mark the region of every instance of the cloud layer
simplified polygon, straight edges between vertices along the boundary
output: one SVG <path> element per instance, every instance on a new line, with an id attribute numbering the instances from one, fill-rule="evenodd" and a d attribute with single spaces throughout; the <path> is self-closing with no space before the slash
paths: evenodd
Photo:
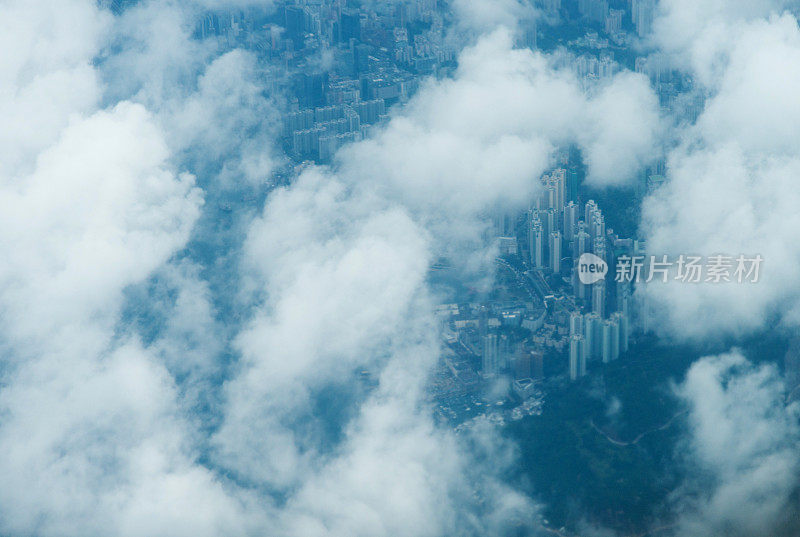
<path id="1" fill-rule="evenodd" d="M 460 258 L 475 272 L 487 272 L 493 252 L 482 236 L 490 211 L 520 209 L 530 201 L 557 148 L 577 143 L 587 160 L 589 182 L 596 186 L 627 184 L 653 156 L 661 135 L 658 102 L 645 77 L 625 71 L 586 92 L 575 76 L 544 54 L 514 48 L 512 26 L 525 9 L 514 1 L 499 7 L 456 3 L 457 18 L 478 38 L 461 53 L 454 76 L 431 81 L 371 139 L 343 148 L 331 167 L 305 167 L 286 186 L 273 190 L 255 215 L 242 203 L 229 230 L 215 228 L 220 198 L 257 199 L 281 159 L 274 145 L 277 96 L 265 91 L 273 75 L 251 53 L 192 38 L 192 20 L 201 9 L 220 7 L 220 3 L 141 2 L 114 18 L 90 1 L 66 0 L 52 4 L 8 3 L 0 13 L 17 22 L 4 37 L 21 52 L 0 64 L 0 105 L 16 135 L 0 135 L 0 244 L 8 254 L 0 270 L 0 300 L 3 359 L 0 398 L 0 532 L 18 535 L 244 535 L 377 536 L 501 535 L 531 526 L 536 503 L 502 484 L 499 475 L 513 459 L 486 423 L 464 436 L 436 425 L 424 392 L 441 342 L 426 279 L 430 262 L 442 254 Z M 769 194 L 791 184 L 794 124 L 765 104 L 759 116 L 782 122 L 772 144 L 766 122 L 753 134 L 749 118 L 735 104 L 765 90 L 737 82 L 762 65 L 735 48 L 705 115 L 670 159 L 674 182 L 646 211 L 654 230 L 650 244 L 663 248 L 758 247 L 775 256 L 783 236 L 763 238 L 775 223 L 761 205 L 786 218 L 794 198 Z M 687 245 L 670 243 L 696 215 L 681 211 L 686 188 L 715 188 L 692 179 L 701 167 L 741 181 L 743 200 L 753 204 L 752 236 L 736 233 Z M 750 46 L 782 47 L 788 62 L 795 45 L 793 19 L 784 16 L 753 27 Z M 758 313 L 769 309 L 778 295 L 752 291 Z M 681 392 L 689 400 L 705 374 L 698 368 Z M 221 252 L 197 254 L 201 245 L 219 246 Z M 697 406 L 698 438 L 707 412 Z M 756 325 L 743 310 L 737 326 Z M 735 465 L 712 469 L 726 479 Z M 696 144 L 712 151 L 695 155 Z"/>
<path id="2" fill-rule="evenodd" d="M 654 286 L 649 293 L 662 308 L 664 331 L 682 337 L 721 336 L 759 330 L 772 318 L 795 326 L 800 285 L 795 268 L 800 258 L 797 243 L 797 180 L 800 161 L 797 131 L 799 109 L 793 96 L 800 84 L 797 60 L 800 49 L 800 32 L 796 18 L 789 14 L 747 19 L 754 9 L 732 10 L 718 5 L 690 45 L 706 52 L 686 51 L 685 55 L 708 95 L 704 110 L 694 125 L 686 128 L 667 160 L 668 184 L 644 202 L 643 226 L 650 252 L 657 255 L 761 255 L 764 259 L 760 282 L 752 285 L 677 285 Z M 682 8 L 666 3 L 667 14 Z M 761 3 L 755 14 L 770 13 Z"/>
<path id="3" fill-rule="evenodd" d="M 677 509 L 681 513 L 675 533 L 687 537 L 706 535 L 778 535 L 791 513 L 796 513 L 796 506 L 788 506 L 796 489 L 800 462 L 796 454 L 800 437 L 797 405 L 785 406 L 783 382 L 776 367 L 769 365 L 755 366 L 735 350 L 728 354 L 704 358 L 692 365 L 685 380 L 677 389 L 677 393 L 689 406 L 690 435 L 686 446 L 685 459 L 690 465 L 692 477 L 676 495 Z"/>

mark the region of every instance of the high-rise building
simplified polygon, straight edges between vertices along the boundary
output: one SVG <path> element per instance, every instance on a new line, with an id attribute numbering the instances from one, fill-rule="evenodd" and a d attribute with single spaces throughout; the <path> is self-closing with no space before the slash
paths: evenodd
<path id="1" fill-rule="evenodd" d="M 551 180 L 555 186 L 558 198 L 556 208 L 557 212 L 561 211 L 566 203 L 566 184 L 567 180 L 566 173 L 566 169 L 560 168 L 551 172 Z"/>
<path id="2" fill-rule="evenodd" d="M 575 235 L 573 247 L 573 256 L 576 261 L 584 254 L 591 251 L 591 240 L 589 234 L 581 229 L 581 223 L 579 223 L 578 228 L 579 229 Z"/>
<path id="3" fill-rule="evenodd" d="M 488 334 L 483 337 L 482 370 L 484 375 L 491 376 L 497 373 L 499 363 L 499 342 L 497 334 Z"/>
<path id="4" fill-rule="evenodd" d="M 631 291 L 631 283 L 627 281 L 623 281 L 615 281 L 615 294 L 616 298 L 615 307 L 615 311 L 627 312 L 629 307 Z M 609 264 L 613 267 L 613 262 Z"/>
<path id="5" fill-rule="evenodd" d="M 578 192 L 579 182 L 578 172 L 576 168 L 571 168 L 567 171 L 566 178 L 566 199 L 569 201 L 577 201 L 578 196 Z"/>
<path id="6" fill-rule="evenodd" d="M 552 172 L 542 177 L 543 191 L 539 204 L 541 209 L 551 208 L 555 210 L 557 216 L 560 214 L 566 201 L 566 181 L 567 179 L 566 170 L 562 169 L 557 169 Z"/>
<path id="7" fill-rule="evenodd" d="M 536 209 L 541 211 L 545 210 L 553 205 L 554 201 L 554 191 L 548 185 L 543 182 L 541 191 L 534 201 L 534 205 Z"/>
<path id="8" fill-rule="evenodd" d="M 298 47 L 302 45 L 305 26 L 305 13 L 302 6 L 284 6 L 284 27 L 288 38 L 292 39 L 296 47 Z"/>
<path id="9" fill-rule="evenodd" d="M 570 315 L 570 335 L 582 335 L 584 332 L 583 314 L 582 316 L 579 312 L 572 312 Z"/>
<path id="10" fill-rule="evenodd" d="M 361 40 L 361 24 L 359 11 L 355 9 L 346 9 L 342 11 L 340 21 L 340 38 L 342 42 L 346 43 L 351 39 Z"/>
<path id="11" fill-rule="evenodd" d="M 573 263 L 572 282 L 574 296 L 581 301 L 584 302 L 590 299 L 590 292 L 591 286 L 585 284 L 581 282 L 579 275 L 578 262 L 578 258 L 575 258 Z"/>
<path id="12" fill-rule="evenodd" d="M 544 194 L 544 198 L 543 209 L 549 209 L 558 210 L 558 195 L 556 185 L 548 184 L 544 186 L 543 196 Z"/>
<path id="13" fill-rule="evenodd" d="M 592 285 L 591 289 L 592 293 L 592 312 L 598 314 L 601 318 L 605 317 L 606 293 L 606 287 L 605 280 L 600 280 Z"/>
<path id="14" fill-rule="evenodd" d="M 540 219 L 542 223 L 543 230 L 545 237 L 549 237 L 552 232 L 558 231 L 558 222 L 556 213 L 554 208 L 549 208 L 540 212 Z"/>
<path id="15" fill-rule="evenodd" d="M 603 215 L 599 211 L 592 213 L 592 220 L 586 222 L 589 226 L 589 234 L 593 242 L 598 238 L 605 238 L 605 223 Z"/>
<path id="16" fill-rule="evenodd" d="M 514 363 L 514 371 L 515 379 L 540 379 L 544 377 L 543 365 L 544 355 L 541 351 L 526 351 L 519 348 Z"/>
<path id="17" fill-rule="evenodd" d="M 616 324 L 618 328 L 617 347 L 617 356 L 622 353 L 627 351 L 629 347 L 629 332 L 628 319 L 626 314 L 622 312 L 615 312 L 611 318 Z"/>
<path id="18" fill-rule="evenodd" d="M 611 344 L 612 337 L 612 333 L 613 329 L 608 319 L 602 322 L 602 344 L 601 355 L 603 363 L 609 363 L 612 359 L 611 352 L 612 354 L 612 342 Z"/>
<path id="19" fill-rule="evenodd" d="M 622 29 L 622 23 L 624 12 L 624 10 L 610 9 L 608 14 L 605 20 L 605 29 L 606 33 L 611 34 L 619 33 Z"/>
<path id="20" fill-rule="evenodd" d="M 525 379 L 532 378 L 532 373 L 531 356 L 530 352 L 525 351 L 521 351 L 516 354 L 514 362 L 514 379 Z"/>
<path id="21" fill-rule="evenodd" d="M 498 343 L 498 356 L 496 366 L 496 372 L 507 372 L 510 368 L 513 355 L 516 349 L 514 347 L 510 338 L 507 335 L 503 334 L 499 336 Z"/>
<path id="22" fill-rule="evenodd" d="M 478 313 L 478 322 L 479 334 L 485 344 L 485 338 L 488 333 L 488 328 L 489 312 L 487 306 L 480 306 Z"/>
<path id="23" fill-rule="evenodd" d="M 550 234 L 549 248 L 550 256 L 550 261 L 549 266 L 553 273 L 558 274 L 561 270 L 561 235 L 559 231 L 555 231 Z"/>
<path id="24" fill-rule="evenodd" d="M 631 7 L 632 19 L 638 36 L 643 37 L 651 32 L 656 8 L 655 0 L 631 0 Z"/>
<path id="25" fill-rule="evenodd" d="M 601 340 L 602 334 L 602 321 L 596 313 L 589 313 L 584 318 L 584 335 L 585 343 L 584 352 L 587 360 L 592 360 L 598 357 L 602 349 L 602 344 Z"/>
<path id="26" fill-rule="evenodd" d="M 544 242 L 544 233 L 541 222 L 538 217 L 532 214 L 533 220 L 529 221 L 528 236 L 528 244 L 530 259 L 530 265 L 535 268 L 539 269 L 543 268 Z"/>
<path id="27" fill-rule="evenodd" d="M 594 200 L 590 200 L 586 202 L 584 210 L 584 221 L 590 226 L 595 214 L 602 214 L 597 204 Z"/>
<path id="28" fill-rule="evenodd" d="M 602 322 L 602 358 L 603 364 L 618 359 L 620 352 L 619 325 L 617 320 L 612 317 Z"/>
<path id="29" fill-rule="evenodd" d="M 568 242 L 573 242 L 577 229 L 579 214 L 578 205 L 571 201 L 564 207 L 563 218 L 563 228 L 564 239 Z"/>
<path id="30" fill-rule="evenodd" d="M 595 255 L 608 263 L 608 259 L 606 253 L 606 242 L 603 236 L 598 236 L 593 239 L 593 246 L 592 250 Z"/>
<path id="31" fill-rule="evenodd" d="M 570 336 L 569 359 L 569 374 L 570 380 L 575 381 L 578 377 L 579 361 L 583 354 L 581 336 Z"/>
<path id="32" fill-rule="evenodd" d="M 569 368 L 570 379 L 574 381 L 578 378 L 586 375 L 586 354 L 584 349 L 585 345 L 584 337 L 580 335 L 574 335 L 570 337 Z"/>

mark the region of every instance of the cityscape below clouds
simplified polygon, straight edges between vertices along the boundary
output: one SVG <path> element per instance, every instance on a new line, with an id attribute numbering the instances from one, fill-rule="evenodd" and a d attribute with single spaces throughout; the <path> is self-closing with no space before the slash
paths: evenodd
<path id="1" fill-rule="evenodd" d="M 800 1 L 780 0 L 1 0 L 0 16 L 10 23 L 0 37 L 0 249 L 0 537 L 794 537 L 800 534 L 800 270 Z"/>

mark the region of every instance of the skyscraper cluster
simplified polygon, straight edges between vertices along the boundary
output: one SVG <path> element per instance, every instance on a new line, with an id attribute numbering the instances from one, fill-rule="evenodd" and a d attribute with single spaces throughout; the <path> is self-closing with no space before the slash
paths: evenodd
<path id="1" fill-rule="evenodd" d="M 314 2 L 287 0 L 280 3 L 270 19 L 246 17 L 235 21 L 235 40 L 244 42 L 264 56 L 285 66 L 288 72 L 289 113 L 283 117 L 283 136 L 286 149 L 294 159 L 328 162 L 340 146 L 368 137 L 371 125 L 381 122 L 390 106 L 408 100 L 417 89 L 422 76 L 444 74 L 455 67 L 456 46 L 446 39 L 444 8 L 434 0 L 414 0 L 398 3 L 354 3 L 343 0 L 318 0 Z M 229 32 L 226 13 L 211 13 L 199 30 L 202 34 Z"/>
<path id="2" fill-rule="evenodd" d="M 587 363 L 594 361 L 599 361 L 606 364 L 618 359 L 620 355 L 628 350 L 629 342 L 629 325 L 627 317 L 621 312 L 616 312 L 606 319 L 593 312 L 584 315 L 578 312 L 572 312 L 570 319 L 570 338 L 569 369 L 570 379 L 574 380 L 587 374 Z"/>
<path id="3" fill-rule="evenodd" d="M 567 236 L 567 242 L 571 241 L 574 234 L 574 227 L 571 221 L 567 222 L 567 218 L 573 218 L 577 210 L 573 202 L 569 204 L 569 211 L 566 211 L 568 194 L 576 191 L 576 187 L 572 188 L 568 185 L 568 180 L 577 180 L 577 176 L 570 174 L 564 169 L 560 168 L 542 177 L 542 189 L 541 194 L 535 201 L 528 213 L 528 240 L 529 262 L 532 267 L 540 269 L 545 268 L 551 273 L 559 275 L 562 271 L 562 265 L 564 241 Z"/>
<path id="4" fill-rule="evenodd" d="M 299 157 L 309 157 L 326 163 L 340 146 L 348 142 L 358 141 L 368 136 L 369 126 L 383 119 L 386 112 L 384 99 L 369 100 L 303 110 L 287 114 L 283 119 L 283 132 L 286 139 L 290 140 L 293 153 Z"/>
<path id="5" fill-rule="evenodd" d="M 569 317 L 569 377 L 574 380 L 587 374 L 587 364 L 593 361 L 608 363 L 615 360 L 628 349 L 630 333 L 630 297 L 633 290 L 628 283 L 615 281 L 613 268 L 599 282 L 584 284 L 579 277 L 579 260 L 583 254 L 592 253 L 609 266 L 614 268 L 616 257 L 638 252 L 639 242 L 629 239 L 621 239 L 606 227 L 606 220 L 597 202 L 591 199 L 582 205 L 575 194 L 578 186 L 569 184 L 571 178 L 577 182 L 577 178 L 561 168 L 542 176 L 542 194 L 535 199 L 527 216 L 527 263 L 532 271 L 539 271 L 557 286 L 562 282 L 571 281 L 572 298 L 575 306 Z"/>

